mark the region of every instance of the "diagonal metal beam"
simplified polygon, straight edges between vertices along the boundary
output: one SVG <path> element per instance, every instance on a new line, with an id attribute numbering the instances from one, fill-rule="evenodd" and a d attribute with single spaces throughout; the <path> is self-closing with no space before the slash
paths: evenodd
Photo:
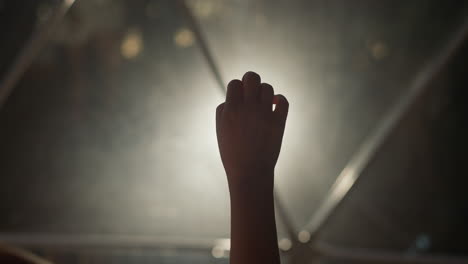
<path id="1" fill-rule="evenodd" d="M 370 135 L 366 138 L 339 175 L 319 207 L 303 229 L 311 233 L 315 240 L 318 233 L 334 211 L 361 175 L 364 170 L 401 119 L 419 96 L 423 93 L 436 75 L 440 72 L 466 40 L 468 36 L 468 20 L 467 18 L 449 40 L 447 44 L 435 58 L 427 63 L 411 82 L 410 87 L 380 121 Z"/>
<path id="2" fill-rule="evenodd" d="M 297 236 L 298 232 L 295 227 L 296 227 L 289 215 L 281 197 L 275 187 L 274 198 L 276 211 L 279 218 L 279 220 L 282 224 L 288 236 L 292 243 L 292 247 L 293 247 L 299 243 Z"/>
<path id="3" fill-rule="evenodd" d="M 179 0 L 178 4 L 189 25 L 191 29 L 194 33 L 196 40 L 203 56 L 208 64 L 208 66 L 214 77 L 216 81 L 218 87 L 223 94 L 226 92 L 226 84 L 219 69 L 218 65 L 215 60 L 207 41 L 202 31 L 199 23 L 188 6 L 187 5 L 185 0 Z"/>
<path id="4" fill-rule="evenodd" d="M 25 72 L 42 49 L 47 43 L 50 37 L 69 10 L 75 1 L 76 0 L 62 0 L 54 10 L 50 18 L 34 32 L 8 70 L 0 83 L 0 111 L 10 95 L 13 91 L 16 85 Z"/>

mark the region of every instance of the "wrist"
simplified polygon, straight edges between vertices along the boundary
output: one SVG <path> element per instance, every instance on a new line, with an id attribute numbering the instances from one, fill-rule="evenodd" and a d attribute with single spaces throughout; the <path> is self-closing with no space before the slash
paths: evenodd
<path id="1" fill-rule="evenodd" d="M 238 174 L 228 174 L 228 182 L 231 199 L 237 199 L 241 198 L 244 200 L 248 200 L 257 199 L 260 197 L 273 197 L 274 178 L 274 174 L 273 170 L 251 170 L 251 171 Z"/>

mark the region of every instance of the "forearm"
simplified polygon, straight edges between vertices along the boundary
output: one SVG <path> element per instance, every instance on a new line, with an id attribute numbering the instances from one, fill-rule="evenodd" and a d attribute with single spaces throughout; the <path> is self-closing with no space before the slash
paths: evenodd
<path id="1" fill-rule="evenodd" d="M 228 180 L 231 199 L 231 243 L 230 264 L 280 264 L 277 240 L 274 205 L 273 185 L 274 181 L 274 170 L 280 151 L 289 105 L 285 97 L 281 95 L 274 95 L 273 87 L 266 83 L 262 83 L 259 75 L 253 72 L 247 72 L 241 80 L 232 80 L 228 85 L 225 103 L 220 104 L 216 109 L 216 129 L 219 149 Z"/>
<path id="2" fill-rule="evenodd" d="M 231 187 L 230 196 L 231 194 L 231 243 L 230 264 L 280 264 L 275 219 L 273 186 L 264 186 L 260 188 L 254 184 L 245 184 L 245 186 Z M 253 179 L 263 178 L 265 177 L 273 179 L 273 175 L 255 175 Z"/>

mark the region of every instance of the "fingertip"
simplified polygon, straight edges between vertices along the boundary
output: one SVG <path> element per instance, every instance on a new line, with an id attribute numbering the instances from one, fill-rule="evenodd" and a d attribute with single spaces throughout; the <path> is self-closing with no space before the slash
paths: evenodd
<path id="1" fill-rule="evenodd" d="M 243 93 L 242 85 L 243 85 L 241 81 L 237 79 L 235 79 L 230 81 L 227 87 L 226 98 L 226 102 L 230 105 L 236 105 L 240 103 L 242 101 Z"/>
<path id="2" fill-rule="evenodd" d="M 278 94 L 273 97 L 273 103 L 276 104 L 280 104 L 289 105 L 289 103 L 285 96 L 281 94 Z"/>
<path id="3" fill-rule="evenodd" d="M 261 78 L 260 78 L 259 74 L 256 73 L 252 71 L 249 71 L 245 73 L 242 79 L 243 82 L 252 81 L 257 82 L 255 83 L 260 83 Z"/>
<path id="4" fill-rule="evenodd" d="M 229 89 L 230 87 L 234 87 L 232 88 L 242 86 L 242 81 L 241 81 L 237 79 L 232 79 L 234 80 L 231 80 L 228 84 L 227 88 Z"/>
<path id="5" fill-rule="evenodd" d="M 243 86 L 244 90 L 244 101 L 251 104 L 253 103 L 257 103 L 260 99 L 260 85 L 261 81 L 260 77 L 257 73 L 250 71 L 246 73 L 245 73 L 242 79 Z"/>
<path id="6" fill-rule="evenodd" d="M 261 83 L 261 87 L 269 90 L 273 91 L 273 87 L 268 83 Z"/>
<path id="7" fill-rule="evenodd" d="M 260 87 L 261 89 L 261 101 L 270 111 L 272 108 L 273 100 L 274 96 L 274 92 L 273 88 L 270 84 L 266 83 L 261 83 Z"/>
<path id="8" fill-rule="evenodd" d="M 284 126 L 288 115 L 289 109 L 289 103 L 286 98 L 286 97 L 280 94 L 276 95 L 275 94 L 274 101 L 276 100 L 276 106 L 274 112 L 277 116 L 279 120 L 281 125 Z"/>

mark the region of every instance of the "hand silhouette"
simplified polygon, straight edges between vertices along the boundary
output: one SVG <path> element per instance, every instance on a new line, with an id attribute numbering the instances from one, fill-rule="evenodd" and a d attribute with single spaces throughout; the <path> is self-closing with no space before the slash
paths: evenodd
<path id="1" fill-rule="evenodd" d="M 250 187 L 255 188 L 260 186 L 273 187 L 273 173 L 280 151 L 289 105 L 285 97 L 281 95 L 274 96 L 273 87 L 266 83 L 261 83 L 260 76 L 253 72 L 247 72 L 241 80 L 232 80 L 228 85 L 226 101 L 218 106 L 216 113 L 216 123 L 218 143 L 222 161 L 227 175 L 230 189 Z M 267 176 L 270 178 L 258 178 L 262 176 Z M 273 104 L 277 105 L 273 112 Z"/>

